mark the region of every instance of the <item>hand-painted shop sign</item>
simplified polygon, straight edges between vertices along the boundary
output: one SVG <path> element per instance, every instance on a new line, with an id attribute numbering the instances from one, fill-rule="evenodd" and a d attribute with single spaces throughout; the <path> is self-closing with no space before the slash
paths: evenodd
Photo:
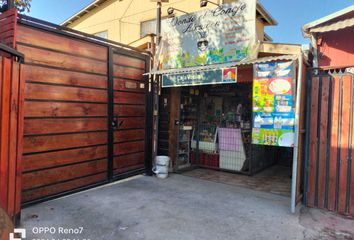
<path id="1" fill-rule="evenodd" d="M 203 85 L 218 84 L 222 84 L 237 83 L 237 68 L 224 68 L 226 69 L 221 69 L 202 71 L 198 71 L 185 73 L 171 74 L 167 74 L 163 75 L 162 80 L 162 87 L 169 87 L 190 86 Z"/>
<path id="2" fill-rule="evenodd" d="M 234 3 L 221 5 L 216 8 L 204 10 L 164 20 L 162 23 L 162 49 L 160 57 L 161 69 L 172 69 L 212 64 L 244 60 L 242 59 L 251 58 L 251 53 L 256 41 L 256 0 L 239 0 Z"/>
<path id="3" fill-rule="evenodd" d="M 292 62 L 279 62 L 275 63 L 266 63 L 254 65 L 254 74 L 255 78 L 253 82 L 253 122 L 252 141 L 254 144 L 278 146 L 291 147 L 294 145 L 295 112 L 293 102 L 294 76 L 295 78 L 294 66 Z"/>

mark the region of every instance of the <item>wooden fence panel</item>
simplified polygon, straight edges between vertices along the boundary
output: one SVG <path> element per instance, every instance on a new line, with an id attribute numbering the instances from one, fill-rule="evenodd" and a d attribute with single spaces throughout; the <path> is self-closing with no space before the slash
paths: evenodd
<path id="1" fill-rule="evenodd" d="M 308 165 L 309 172 L 315 172 L 316 167 L 317 151 L 317 141 L 318 143 L 317 134 L 317 130 L 316 125 L 317 127 L 318 113 L 318 98 L 313 97 L 311 100 L 311 116 L 310 123 L 312 127 L 311 126 L 310 135 L 310 142 L 311 150 L 310 148 L 309 167 Z M 314 189 L 316 185 L 316 175 L 310 174 L 308 178 L 308 205 L 310 206 L 314 206 L 315 204 L 315 189 Z M 319 93 L 319 78 L 313 78 L 312 85 L 311 96 L 317 96 Z"/>
<path id="2" fill-rule="evenodd" d="M 342 214 L 346 214 L 347 202 L 347 188 L 348 170 L 349 164 L 348 166 L 349 156 L 349 139 L 350 119 L 351 103 L 350 105 L 351 99 L 351 90 L 352 86 L 351 77 L 347 76 L 343 76 L 342 79 L 341 109 L 341 119 L 340 126 L 341 124 L 340 132 L 340 136 L 339 155 L 340 153 L 339 161 L 338 196 L 338 212 Z"/>
<path id="3" fill-rule="evenodd" d="M 318 155 L 319 153 L 318 159 L 319 157 L 318 166 L 318 199 L 317 203 L 319 208 L 324 208 L 325 202 L 325 195 L 326 189 L 325 191 L 326 175 L 326 158 L 328 142 L 327 134 L 328 118 L 328 107 L 329 89 L 330 81 L 329 77 L 325 77 L 321 79 L 321 86 L 322 84 L 320 100 L 321 98 L 320 109 L 320 122 L 317 124 L 320 124 L 319 129 L 319 144 L 318 148 L 319 150 Z"/>
<path id="4" fill-rule="evenodd" d="M 104 183 L 107 179 L 108 171 L 107 137 L 108 113 L 107 109 L 108 97 L 107 47 L 99 45 L 47 31 L 19 24 L 18 29 L 17 49 L 26 55 L 26 62 L 24 66 L 25 90 L 25 103 L 23 176 L 24 182 L 22 186 L 24 203 L 46 198 L 92 184 Z"/>
<path id="5" fill-rule="evenodd" d="M 312 207 L 324 208 L 347 215 L 353 215 L 353 178 L 353 165 L 354 111 L 354 81 L 352 75 L 340 75 L 332 76 L 326 75 L 324 76 L 314 76 L 311 80 L 312 87 L 311 92 L 310 126 L 307 127 L 310 129 L 309 137 L 310 141 L 310 146 L 308 155 L 307 178 L 306 205 Z"/>
<path id="6" fill-rule="evenodd" d="M 0 200 L 0 207 L 4 209 L 13 220 L 20 214 L 21 206 L 21 190 L 22 150 L 23 118 L 23 99 L 24 85 L 22 77 L 21 68 L 20 64 L 9 58 L 0 57 L 0 110 L 1 114 L 0 119 Z"/>
<path id="7" fill-rule="evenodd" d="M 329 171 L 328 182 L 329 180 L 328 189 L 328 201 L 327 208 L 332 211 L 334 211 L 336 207 L 336 188 L 337 166 L 338 144 L 339 114 L 340 98 L 339 100 L 340 92 L 340 78 L 332 78 L 332 93 L 331 100 L 332 104 L 331 113 L 331 123 L 329 127 L 330 134 L 330 144 L 331 142 L 330 148 L 329 165 L 328 167 Z"/>

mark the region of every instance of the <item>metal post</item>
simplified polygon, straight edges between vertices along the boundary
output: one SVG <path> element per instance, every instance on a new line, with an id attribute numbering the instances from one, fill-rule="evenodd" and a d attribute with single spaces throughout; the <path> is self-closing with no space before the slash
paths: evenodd
<path id="1" fill-rule="evenodd" d="M 161 9 L 162 5 L 161 1 L 158 1 L 157 4 L 157 15 L 156 22 L 157 20 L 156 29 L 156 35 L 157 39 L 156 41 L 158 46 L 160 44 L 161 34 Z"/>
<path id="2" fill-rule="evenodd" d="M 303 60 L 302 53 L 301 53 L 298 59 L 298 77 L 296 94 L 295 119 L 295 137 L 293 155 L 293 163 L 292 176 L 291 197 L 291 212 L 295 214 L 296 208 L 296 191 L 297 175 L 297 171 L 298 163 L 297 165 L 298 157 L 298 153 L 299 147 L 298 149 L 299 141 L 299 131 L 300 133 L 299 124 L 299 120 L 301 99 L 302 79 L 302 70 Z"/>
<path id="3" fill-rule="evenodd" d="M 112 47 L 108 47 L 108 110 L 108 134 L 107 138 L 108 144 L 108 171 L 107 178 L 108 176 L 108 181 L 112 182 L 113 180 L 113 169 L 114 147 L 114 125 L 113 127 L 114 119 L 114 103 L 113 82 L 113 49 Z"/>
<path id="4" fill-rule="evenodd" d="M 153 126 L 154 131 L 153 138 L 154 145 L 153 146 L 153 158 L 154 160 L 157 155 L 158 145 L 158 134 L 159 128 L 158 130 L 159 116 L 159 81 L 160 77 L 155 74 L 154 74 L 151 88 L 152 92 L 153 104 L 153 117 L 154 121 Z M 162 5 L 161 0 L 157 1 L 157 6 L 156 27 L 156 45 L 159 49 L 160 46 L 159 46 L 161 38 L 161 16 L 162 14 L 161 9 Z M 157 58 L 156 53 L 157 55 L 156 51 L 153 52 L 154 58 L 154 67 L 156 64 Z"/>

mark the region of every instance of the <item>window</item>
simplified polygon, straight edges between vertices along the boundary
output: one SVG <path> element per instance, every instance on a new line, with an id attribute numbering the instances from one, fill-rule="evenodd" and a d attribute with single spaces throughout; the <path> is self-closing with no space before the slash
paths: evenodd
<path id="1" fill-rule="evenodd" d="M 98 32 L 94 34 L 95 36 L 103 38 L 108 39 L 108 31 L 101 31 L 103 32 Z"/>

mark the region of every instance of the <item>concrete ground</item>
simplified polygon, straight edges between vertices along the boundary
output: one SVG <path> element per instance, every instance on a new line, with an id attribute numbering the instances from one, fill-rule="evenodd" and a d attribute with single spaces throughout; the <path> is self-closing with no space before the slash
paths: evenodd
<path id="1" fill-rule="evenodd" d="M 22 215 L 22 225 L 27 231 L 27 239 L 82 239 L 101 240 L 129 239 L 178 240 L 201 239 L 205 240 L 250 239 L 354 239 L 354 221 L 334 214 L 313 209 L 302 209 L 295 215 L 289 213 L 289 198 L 287 197 L 225 184 L 207 181 L 182 175 L 173 175 L 164 181 L 153 177 L 145 177 L 141 176 L 125 181 L 80 193 L 63 198 L 43 203 L 24 209 Z M 50 230 L 55 234 L 34 234 L 45 229 L 39 227 L 54 227 Z"/>
<path id="2" fill-rule="evenodd" d="M 182 175 L 198 178 L 205 180 L 221 183 L 252 189 L 258 191 L 267 192 L 290 197 L 291 193 L 291 168 L 278 165 L 274 165 L 252 176 L 241 174 L 237 174 L 226 172 L 202 168 L 198 168 L 191 170 L 183 172 Z"/>

